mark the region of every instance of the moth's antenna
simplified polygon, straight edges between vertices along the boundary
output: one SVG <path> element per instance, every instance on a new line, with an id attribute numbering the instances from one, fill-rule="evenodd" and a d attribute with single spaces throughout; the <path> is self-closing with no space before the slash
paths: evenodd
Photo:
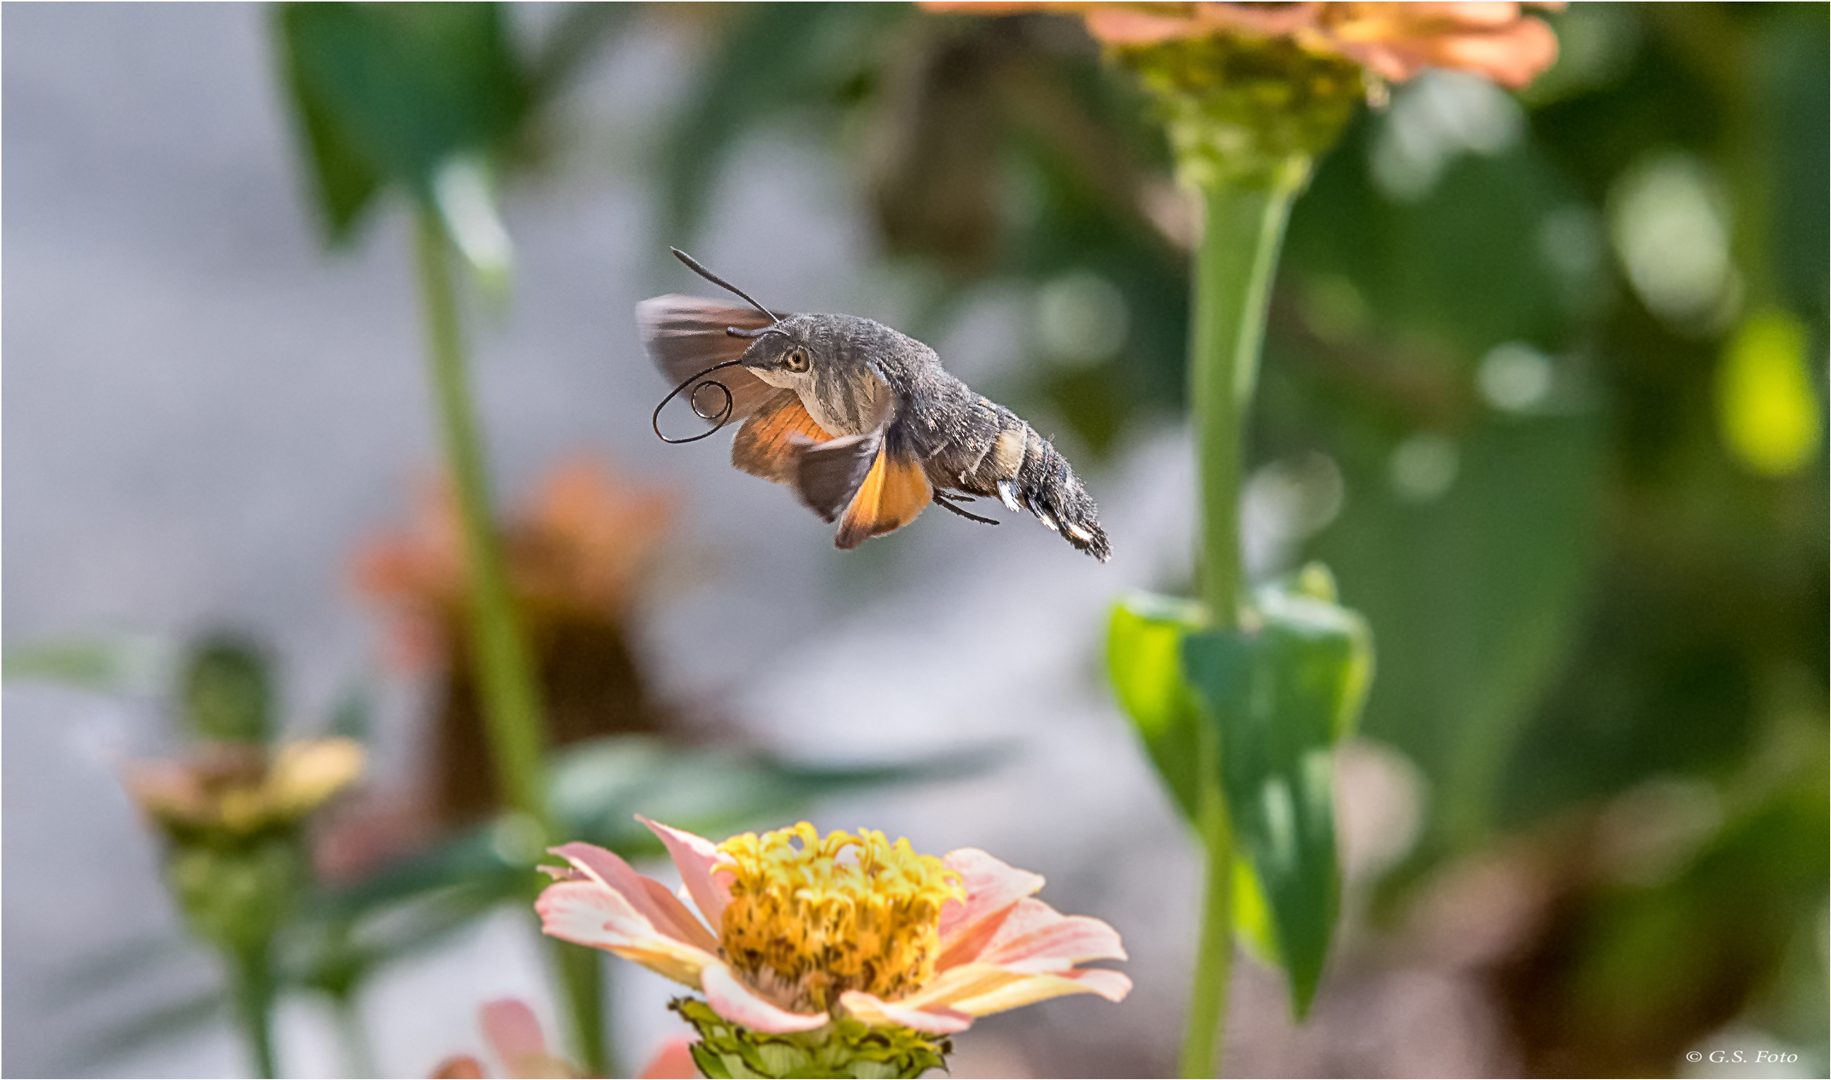
<path id="1" fill-rule="evenodd" d="M 712 283 L 742 298 L 754 307 L 777 323 L 781 322 L 781 317 L 766 308 L 740 289 L 717 276 L 680 249 L 669 247 L 673 254 L 690 269 Z"/>

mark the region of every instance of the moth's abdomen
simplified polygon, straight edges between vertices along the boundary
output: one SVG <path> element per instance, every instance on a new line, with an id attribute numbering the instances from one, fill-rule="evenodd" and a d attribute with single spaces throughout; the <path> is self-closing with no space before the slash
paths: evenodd
<path id="1" fill-rule="evenodd" d="M 978 395 L 950 440 L 927 460 L 930 477 L 938 486 L 999 499 L 1012 510 L 1029 510 L 1046 526 L 1060 533 L 1071 545 L 1105 562 L 1110 556 L 1110 546 L 1098 519 L 1097 507 L 1064 457 L 1045 439 L 1009 409 Z"/>

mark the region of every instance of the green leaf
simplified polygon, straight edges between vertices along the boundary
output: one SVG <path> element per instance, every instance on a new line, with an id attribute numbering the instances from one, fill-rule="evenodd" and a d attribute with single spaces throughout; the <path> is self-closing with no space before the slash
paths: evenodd
<path id="1" fill-rule="evenodd" d="M 1198 704 L 1183 672 L 1182 641 L 1185 634 L 1203 629 L 1207 620 L 1202 606 L 1193 602 L 1146 594 L 1135 594 L 1116 601 L 1109 623 L 1107 646 L 1108 673 L 1120 703 L 1179 810 L 1191 824 L 1198 819 L 1200 800 L 1199 757 L 1197 747 Z"/>
<path id="2" fill-rule="evenodd" d="M 1312 594 L 1318 587 L 1314 570 L 1297 586 L 1260 590 L 1256 623 L 1236 632 L 1192 632 L 1184 638 L 1184 663 L 1220 735 L 1221 786 L 1236 833 L 1264 891 L 1278 952 L 1288 973 L 1294 1011 L 1305 1014 L 1319 981 L 1339 909 L 1340 882 L 1334 838 L 1332 746 L 1353 728 L 1371 675 L 1371 637 L 1361 617 Z"/>
<path id="3" fill-rule="evenodd" d="M 0 676 L 7 681 L 44 681 L 97 692 L 151 697 L 169 692 L 176 683 L 181 653 L 174 643 L 163 638 L 132 635 L 115 635 L 95 638 L 31 643 L 6 650 L 0 666 Z"/>
<path id="4" fill-rule="evenodd" d="M 286 4 L 279 13 L 280 50 L 330 241 L 345 240 L 377 191 L 387 184 L 401 185 L 418 199 L 432 199 L 435 174 L 448 160 L 466 156 L 493 158 L 507 148 L 526 113 L 530 98 L 527 79 L 516 65 L 498 4 L 360 4 Z"/>

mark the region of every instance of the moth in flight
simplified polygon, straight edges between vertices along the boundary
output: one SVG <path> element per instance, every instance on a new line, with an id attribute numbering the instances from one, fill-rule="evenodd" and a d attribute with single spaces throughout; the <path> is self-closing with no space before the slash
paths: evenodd
<path id="1" fill-rule="evenodd" d="M 997 524 L 960 507 L 973 496 L 996 498 L 1012 511 L 1027 510 L 1079 550 L 1105 562 L 1111 551 L 1094 503 L 1062 455 L 1013 411 L 978 394 L 944 369 L 934 349 L 870 319 L 840 314 L 776 314 L 676 249 L 673 254 L 700 276 L 745 300 L 749 308 L 683 294 L 662 296 L 640 302 L 635 313 L 645 348 L 667 377 L 679 385 L 655 408 L 655 433 L 668 442 L 697 442 L 733 420 L 742 420 L 732 446 L 732 463 L 744 471 L 788 486 L 826 522 L 839 522 L 835 546 L 846 550 L 912 522 L 930 503 L 973 521 Z M 697 416 L 715 425 L 699 435 L 671 440 L 659 430 L 660 412 L 683 392 Z"/>

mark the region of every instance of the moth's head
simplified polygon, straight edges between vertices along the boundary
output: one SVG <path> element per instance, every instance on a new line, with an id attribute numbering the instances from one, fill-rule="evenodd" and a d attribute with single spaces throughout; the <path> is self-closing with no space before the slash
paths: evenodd
<path id="1" fill-rule="evenodd" d="M 760 329 L 742 357 L 743 366 L 764 382 L 779 387 L 799 388 L 824 358 L 821 336 L 815 333 L 816 327 L 810 316 L 792 315 L 771 326 Z"/>

